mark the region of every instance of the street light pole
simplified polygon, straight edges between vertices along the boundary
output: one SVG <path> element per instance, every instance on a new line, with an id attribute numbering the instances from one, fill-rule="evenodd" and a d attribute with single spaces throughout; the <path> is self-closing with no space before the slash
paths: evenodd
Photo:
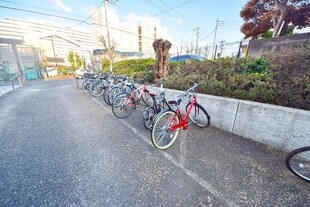
<path id="1" fill-rule="evenodd" d="M 109 63 L 110 61 L 109 67 L 109 71 L 111 72 L 113 71 L 112 64 L 113 60 L 111 48 L 111 44 L 109 30 L 108 16 L 107 13 L 107 5 L 109 0 L 104 0 L 105 16 L 106 24 L 107 34 L 108 44 L 109 50 L 108 48 L 109 58 Z"/>

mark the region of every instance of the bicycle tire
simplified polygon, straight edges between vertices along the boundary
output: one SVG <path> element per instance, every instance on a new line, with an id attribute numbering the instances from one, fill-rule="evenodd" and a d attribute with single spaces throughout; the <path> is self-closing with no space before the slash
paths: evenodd
<path id="1" fill-rule="evenodd" d="M 306 146 L 308 147 L 304 147 L 296 149 L 292 151 L 287 155 L 285 160 L 287 168 L 295 175 L 303 180 L 307 182 L 310 182 L 310 146 Z"/>
<path id="2" fill-rule="evenodd" d="M 171 110 L 167 110 L 160 114 L 157 118 L 152 129 L 151 138 L 153 144 L 157 149 L 164 150 L 168 148 L 175 142 L 177 138 L 179 133 L 179 129 L 177 129 L 171 132 L 169 132 L 169 127 L 173 125 L 178 124 L 180 121 L 179 117 L 178 117 L 176 112 Z"/>
<path id="3" fill-rule="evenodd" d="M 85 82 L 82 87 L 82 91 L 87 95 L 90 94 L 89 87 L 90 89 L 90 84 L 92 83 L 88 82 Z"/>
<path id="4" fill-rule="evenodd" d="M 148 94 L 150 92 L 146 90 L 144 91 L 142 91 L 142 93 L 141 98 L 144 104 L 148 107 L 153 105 L 153 101 L 152 97 Z"/>
<path id="5" fill-rule="evenodd" d="M 104 91 L 103 96 L 104 102 L 108 105 L 110 105 L 108 100 L 109 94 L 112 88 L 110 87 L 109 87 Z"/>
<path id="6" fill-rule="evenodd" d="M 194 124 L 202 128 L 208 127 L 210 124 L 210 117 L 206 110 L 199 104 L 198 103 L 193 106 L 195 108 L 193 109 L 192 109 L 190 113 L 189 118 Z M 186 112 L 190 104 L 190 103 L 188 103 L 186 107 Z M 193 111 L 193 115 L 192 113 Z"/>
<path id="7" fill-rule="evenodd" d="M 158 114 L 164 110 L 166 110 L 170 109 L 170 108 L 169 104 L 165 101 L 159 101 L 161 102 L 157 103 L 157 107 L 156 105 L 157 111 L 154 107 L 154 105 L 147 107 L 143 112 L 144 125 L 146 129 L 152 129 L 153 124 L 156 119 Z"/>
<path id="8" fill-rule="evenodd" d="M 112 105 L 112 111 L 115 117 L 116 116 L 118 118 L 123 119 L 128 117 L 132 112 L 135 107 L 135 105 L 131 97 L 131 94 L 127 93 L 120 93 L 115 97 L 113 102 Z"/>
<path id="9" fill-rule="evenodd" d="M 90 92 L 93 96 L 97 97 L 101 96 L 104 92 L 104 88 L 102 87 L 100 83 L 96 82 L 95 82 L 91 84 L 90 87 Z"/>
<path id="10" fill-rule="evenodd" d="M 119 94 L 123 91 L 118 87 L 115 87 L 111 88 L 111 89 L 108 96 L 108 101 L 109 105 L 112 105 L 114 98 L 115 97 L 117 97 L 115 96 Z"/>
<path id="11" fill-rule="evenodd" d="M 150 129 L 152 128 L 153 120 L 153 119 L 155 115 L 156 111 L 152 105 L 151 107 L 147 107 L 143 112 L 143 115 L 144 125 L 146 129 Z"/>

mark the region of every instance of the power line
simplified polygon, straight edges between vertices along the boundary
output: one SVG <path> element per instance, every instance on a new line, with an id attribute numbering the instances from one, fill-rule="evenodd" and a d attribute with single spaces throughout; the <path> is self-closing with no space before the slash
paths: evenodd
<path id="1" fill-rule="evenodd" d="M 150 17 L 150 18 L 161 15 L 162 14 L 170 12 L 172 10 L 174 10 L 191 2 L 195 0 L 191 0 L 189 1 L 188 1 L 184 3 L 172 8 L 170 6 L 169 9 L 164 10 L 161 12 Z"/>
<path id="2" fill-rule="evenodd" d="M 166 5 L 169 9 L 166 10 L 161 6 L 155 3 L 154 1 L 150 0 L 143 0 L 145 1 L 155 8 L 164 12 L 162 12 L 159 14 L 164 13 L 169 16 L 184 23 L 184 25 L 192 29 L 195 28 L 199 27 L 203 30 L 201 31 L 207 31 L 203 28 L 202 28 L 197 24 L 191 20 L 181 14 L 174 9 L 177 7 L 172 8 L 167 4 L 165 3 L 161 0 L 160 1 Z M 169 11 L 174 11 L 176 14 L 180 15 L 183 19 L 180 18 L 174 14 L 173 14 Z M 207 34 L 206 32 L 202 32 L 202 34 Z M 193 1 L 194 0 L 188 2 L 188 3 Z"/>
<path id="3" fill-rule="evenodd" d="M 167 6 L 170 10 L 172 10 L 177 14 L 182 17 L 194 26 L 197 27 L 198 27 L 203 30 L 205 29 L 202 28 L 197 24 L 193 21 L 183 15 L 177 11 L 176 12 L 175 8 L 172 8 L 166 3 L 162 0 L 159 1 L 161 2 Z"/>
<path id="4" fill-rule="evenodd" d="M 13 10 L 25 12 L 30 13 L 37 14 L 45 16 L 55 17 L 57 18 L 64 19 L 77 22 L 82 22 L 88 25 L 95 25 L 102 26 L 106 27 L 106 25 L 94 23 L 91 23 L 83 22 L 83 20 L 81 20 L 65 17 L 58 15 L 51 14 L 45 13 L 29 10 L 16 8 L 3 6 L 0 5 L 0 8 L 10 9 Z M 138 35 L 135 33 L 129 32 L 127 31 L 112 27 L 109 27 L 112 29 L 129 34 L 134 35 Z M 143 36 L 142 37 L 146 39 L 150 39 L 152 40 L 154 39 L 149 37 Z"/>
<path id="5" fill-rule="evenodd" d="M 34 11 L 30 10 L 22 9 L 11 7 L 4 6 L 0 6 L 0 8 L 11 9 L 11 10 L 22 11 L 24 12 L 37 14 L 47 16 L 53 17 L 60 18 L 72 21 L 80 22 L 83 20 L 72 19 L 74 18 L 65 17 L 57 15 L 45 13 Z"/>
<path id="6" fill-rule="evenodd" d="M 199 40 L 201 41 L 207 38 L 213 34 L 215 32 L 216 28 L 214 28 L 209 34 Z"/>
<path id="7" fill-rule="evenodd" d="M 81 22 L 77 24 L 70 26 L 68 27 L 71 28 L 77 26 L 83 23 L 86 23 L 87 20 L 92 17 L 99 8 L 103 5 L 104 1 L 102 1 L 100 5 L 85 19 Z"/>
<path id="8" fill-rule="evenodd" d="M 159 1 L 161 2 L 165 5 L 171 10 L 175 12 L 175 13 L 179 15 L 185 19 L 194 26 L 199 26 L 197 24 L 187 18 L 183 15 L 178 12 L 174 9 L 169 6 L 168 4 L 161 0 Z"/>
<path id="9" fill-rule="evenodd" d="M 164 13 L 171 17 L 181 21 L 182 22 L 187 26 L 192 29 L 193 29 L 193 27 L 197 26 L 192 24 L 191 24 L 187 22 L 182 19 L 179 18 L 175 15 L 170 13 L 170 12 L 166 12 L 168 13 Z M 151 0 L 143 0 L 147 2 L 154 7 L 161 11 L 162 11 L 165 9 L 163 8 Z"/>
<path id="10" fill-rule="evenodd" d="M 29 5 L 21 3 L 20 3 L 13 1 L 4 0 L 0 0 L 0 2 L 9 3 L 23 6 L 28 7 L 34 9 L 38 9 L 48 11 L 60 13 L 65 14 L 71 16 L 77 17 L 81 17 L 82 19 L 82 16 L 75 15 L 66 13 L 58 10 L 48 9 L 40 7 L 32 6 L 34 5 Z"/>

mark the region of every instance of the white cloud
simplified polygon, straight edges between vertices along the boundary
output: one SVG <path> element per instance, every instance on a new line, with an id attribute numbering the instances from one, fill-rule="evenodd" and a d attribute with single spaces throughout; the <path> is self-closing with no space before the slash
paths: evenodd
<path id="1" fill-rule="evenodd" d="M 72 12 L 72 9 L 64 4 L 61 0 L 49 0 L 52 2 L 53 6 L 54 6 L 63 10 L 67 12 Z"/>

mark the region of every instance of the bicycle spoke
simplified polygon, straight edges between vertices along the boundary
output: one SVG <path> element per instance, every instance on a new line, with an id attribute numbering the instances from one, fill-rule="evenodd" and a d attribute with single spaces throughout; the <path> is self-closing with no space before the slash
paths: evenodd
<path id="1" fill-rule="evenodd" d="M 172 145 L 175 141 L 177 137 L 179 130 L 170 131 L 169 128 L 170 127 L 179 122 L 179 120 L 174 111 L 167 111 L 160 115 L 156 121 L 152 130 L 152 141 L 155 147 L 159 149 L 166 149 Z"/>

